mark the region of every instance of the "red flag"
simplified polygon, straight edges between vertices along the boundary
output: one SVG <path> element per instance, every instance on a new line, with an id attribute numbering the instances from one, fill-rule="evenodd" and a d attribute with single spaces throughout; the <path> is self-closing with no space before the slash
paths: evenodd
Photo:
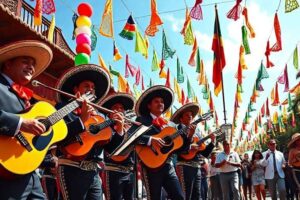
<path id="1" fill-rule="evenodd" d="M 280 104 L 279 96 L 278 89 L 278 84 L 276 81 L 275 89 L 274 102 L 273 100 L 272 106 L 276 106 Z"/>
<path id="2" fill-rule="evenodd" d="M 202 20 L 203 18 L 202 9 L 200 4 L 201 4 L 203 0 L 196 0 L 194 5 L 192 9 L 191 8 L 190 16 L 195 19 L 198 20 Z"/>
<path id="3" fill-rule="evenodd" d="M 55 13 L 56 9 L 55 10 L 55 5 L 53 0 L 43 0 L 42 7 L 42 12 L 49 15 L 50 14 Z"/>
<path id="4" fill-rule="evenodd" d="M 270 115 L 269 104 L 268 99 L 267 97 L 266 104 L 266 116 L 269 117 Z"/>
<path id="5" fill-rule="evenodd" d="M 167 76 L 165 85 L 166 87 L 171 88 L 170 81 L 170 74 L 169 67 L 167 71 Z"/>
<path id="6" fill-rule="evenodd" d="M 184 105 L 185 103 L 185 96 L 183 88 L 181 91 L 181 104 Z"/>
<path id="7" fill-rule="evenodd" d="M 157 25 L 158 26 L 162 24 L 163 24 L 162 20 L 161 20 L 159 15 L 158 14 L 156 4 L 156 0 L 151 0 L 151 16 L 150 23 L 146 29 L 145 34 L 149 36 L 155 36 L 155 34 L 158 30 L 158 29 Z"/>
<path id="8" fill-rule="evenodd" d="M 139 85 L 141 76 L 140 67 L 138 67 L 136 74 L 136 76 L 135 85 Z"/>
<path id="9" fill-rule="evenodd" d="M 214 105 L 213 100 L 211 95 L 211 91 L 210 94 L 210 99 L 209 97 L 210 101 L 209 103 L 210 111 L 214 111 Z"/>
<path id="10" fill-rule="evenodd" d="M 263 104 L 262 108 L 261 106 L 261 112 L 263 118 L 265 115 L 265 104 Z"/>
<path id="11" fill-rule="evenodd" d="M 278 16 L 276 11 L 274 19 L 274 28 L 276 39 L 276 43 L 272 46 L 271 51 L 277 52 L 278 51 L 282 50 L 281 32 L 280 24 L 279 21 Z"/>
<path id="12" fill-rule="evenodd" d="M 143 75 L 142 78 L 142 90 L 145 90 L 144 82 Z"/>
<path id="13" fill-rule="evenodd" d="M 269 68 L 274 66 L 274 65 L 269 59 L 270 53 L 271 51 L 269 41 L 268 39 L 265 53 L 266 59 L 266 67 Z"/>
<path id="14" fill-rule="evenodd" d="M 236 0 L 236 4 L 235 5 L 227 14 L 227 18 L 232 19 L 236 20 L 235 21 L 240 18 L 240 14 L 242 10 L 242 8 L 240 4 L 242 1 L 243 0 Z"/>
<path id="15" fill-rule="evenodd" d="M 215 95 L 218 96 L 219 93 L 222 89 L 222 71 L 226 64 L 224 52 L 222 37 L 220 27 L 218 14 L 217 7 L 215 7 L 215 12 L 216 18 L 215 16 L 214 32 L 214 36 L 212 45 L 212 49 L 214 52 L 213 72 L 213 76 L 214 90 Z"/>

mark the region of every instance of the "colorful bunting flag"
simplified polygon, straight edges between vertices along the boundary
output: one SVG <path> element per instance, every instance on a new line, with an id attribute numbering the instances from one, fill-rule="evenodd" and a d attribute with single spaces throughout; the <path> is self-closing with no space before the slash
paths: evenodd
<path id="1" fill-rule="evenodd" d="M 114 38 L 113 23 L 113 5 L 112 0 L 107 0 L 105 5 L 104 9 L 100 26 L 99 31 L 100 34 L 106 37 Z"/>
<path id="2" fill-rule="evenodd" d="M 292 127 L 296 127 L 296 122 L 294 113 L 292 111 L 291 116 L 291 123 Z"/>
<path id="3" fill-rule="evenodd" d="M 120 73 L 117 71 L 113 69 L 111 65 L 109 65 L 109 70 L 110 74 L 115 75 L 113 76 L 118 76 L 119 78 Z"/>
<path id="4" fill-rule="evenodd" d="M 124 38 L 128 40 L 133 40 L 133 38 L 136 32 L 136 25 L 133 19 L 132 15 L 131 14 L 128 18 L 126 23 L 123 29 L 119 35 Z"/>
<path id="5" fill-rule="evenodd" d="M 186 101 L 185 96 L 185 94 L 183 88 L 181 91 L 181 101 L 180 102 L 183 106 L 185 103 L 185 99 Z"/>
<path id="6" fill-rule="evenodd" d="M 184 78 L 183 69 L 181 65 L 180 64 L 179 58 L 177 56 L 177 79 L 178 83 L 183 83 L 184 82 Z"/>
<path id="7" fill-rule="evenodd" d="M 198 76 L 198 79 L 199 85 L 203 85 L 207 84 L 207 79 L 205 74 L 204 63 L 203 65 L 203 60 L 201 60 L 200 65 L 200 72 Z M 198 67 L 198 63 L 197 61 L 197 65 Z"/>
<path id="8" fill-rule="evenodd" d="M 284 84 L 285 85 L 284 92 L 288 92 L 289 90 L 289 81 L 287 67 L 287 63 L 284 69 L 284 71 L 281 76 L 278 77 L 278 81 L 277 82 L 281 84 Z"/>
<path id="9" fill-rule="evenodd" d="M 269 58 L 271 51 L 270 47 L 269 40 L 267 42 L 265 54 L 266 58 L 266 67 L 269 68 L 274 66 L 274 65 L 269 59 Z"/>
<path id="10" fill-rule="evenodd" d="M 131 76 L 135 76 L 137 71 L 137 68 L 135 67 L 131 64 L 130 65 L 129 58 L 128 54 L 126 54 L 125 70 L 125 78 L 128 78 L 129 76 L 129 72 Z"/>
<path id="11" fill-rule="evenodd" d="M 170 78 L 170 74 L 169 67 L 167 71 L 167 76 L 165 86 L 171 89 Z"/>
<path id="12" fill-rule="evenodd" d="M 246 25 L 250 33 L 250 38 L 254 38 L 255 36 L 255 32 L 251 25 L 249 21 L 248 15 L 248 11 L 246 7 L 245 6 L 242 12 L 242 13 L 244 16 Z"/>
<path id="13" fill-rule="evenodd" d="M 279 21 L 277 12 L 275 13 L 274 22 L 274 28 L 276 39 L 276 43 L 272 46 L 271 51 L 276 52 L 280 51 L 281 50 L 282 50 L 281 32 L 280 23 Z"/>
<path id="14" fill-rule="evenodd" d="M 115 40 L 113 43 L 113 59 L 114 61 L 118 61 L 118 60 L 122 59 L 122 56 L 119 51 L 116 45 Z"/>
<path id="15" fill-rule="evenodd" d="M 192 24 L 191 21 L 188 25 L 186 32 L 184 36 L 184 44 L 189 45 L 193 45 L 195 38 L 194 40 L 194 36 L 192 28 Z"/>
<path id="16" fill-rule="evenodd" d="M 195 57 L 198 50 L 197 39 L 195 38 L 193 46 L 192 52 L 190 56 L 188 64 L 192 66 L 195 66 Z"/>
<path id="17" fill-rule="evenodd" d="M 190 83 L 189 78 L 187 78 L 187 84 L 188 98 L 193 98 L 195 95 L 194 91 Z"/>
<path id="18" fill-rule="evenodd" d="M 179 85 L 177 80 L 176 79 L 175 77 L 174 79 L 174 93 L 178 95 L 177 96 L 178 102 L 180 102 L 182 97 L 181 96 L 181 90 L 180 85 Z"/>
<path id="19" fill-rule="evenodd" d="M 191 22 L 191 18 L 189 14 L 188 8 L 186 8 L 186 10 L 185 21 L 182 29 L 180 33 L 185 36 L 188 26 L 190 23 Z"/>
<path id="20" fill-rule="evenodd" d="M 261 65 L 259 70 L 258 73 L 256 80 L 256 89 L 259 91 L 264 91 L 263 87 L 262 86 L 261 81 L 264 79 L 269 78 L 269 76 L 265 67 L 263 64 L 263 62 L 261 62 Z"/>
<path id="21" fill-rule="evenodd" d="M 55 10 L 55 5 L 53 0 L 43 0 L 42 7 L 42 12 L 49 15 L 53 13 L 55 13 L 56 9 Z"/>
<path id="22" fill-rule="evenodd" d="M 198 47 L 197 51 L 196 60 L 197 65 L 196 66 L 196 72 L 199 73 L 201 72 L 201 63 L 202 61 L 200 57 L 200 52 Z"/>
<path id="23" fill-rule="evenodd" d="M 42 10 L 43 4 L 42 0 L 36 0 L 36 5 L 34 11 L 34 25 L 37 26 L 42 25 Z"/>
<path id="24" fill-rule="evenodd" d="M 297 1 L 298 0 L 285 0 L 285 13 L 291 12 L 299 7 L 299 5 Z"/>
<path id="25" fill-rule="evenodd" d="M 268 99 L 267 97 L 266 104 L 266 116 L 269 117 L 270 117 L 269 103 Z"/>
<path id="26" fill-rule="evenodd" d="M 105 62 L 100 54 L 98 54 L 98 56 L 99 66 L 110 75 L 111 80 L 112 78 L 112 77 L 109 69 L 105 63 Z"/>
<path id="27" fill-rule="evenodd" d="M 136 31 L 136 39 L 135 48 L 135 52 L 139 52 L 140 53 L 146 58 L 148 54 L 148 49 L 146 41 L 144 39 L 138 30 L 137 28 Z"/>
<path id="28" fill-rule="evenodd" d="M 120 74 L 118 76 L 118 91 L 121 92 L 127 92 L 127 82 L 125 78 Z"/>
<path id="29" fill-rule="evenodd" d="M 296 70 L 297 68 L 298 70 L 299 65 L 298 58 L 298 48 L 296 45 L 296 47 L 293 54 L 293 64 Z"/>
<path id="30" fill-rule="evenodd" d="M 172 59 L 174 55 L 176 51 L 177 50 L 172 50 L 169 46 L 167 42 L 166 35 L 165 36 L 165 32 L 163 29 L 162 40 L 162 58 L 163 60 L 167 60 L 170 56 Z"/>
<path id="31" fill-rule="evenodd" d="M 91 38 L 91 49 L 93 52 L 96 48 L 97 43 L 97 39 L 96 26 L 94 25 L 92 25 L 91 32 L 92 33 Z"/>
<path id="32" fill-rule="evenodd" d="M 190 16 L 194 19 L 198 20 L 202 20 L 203 18 L 202 9 L 200 4 L 204 1 L 202 0 L 196 0 L 194 5 L 192 9 L 191 10 Z"/>
<path id="33" fill-rule="evenodd" d="M 243 1 L 241 0 L 236 0 L 236 4 L 235 5 L 227 14 L 227 18 L 232 19 L 236 20 L 235 21 L 240 18 L 240 14 L 242 10 L 242 6 L 239 4 Z"/>
<path id="34" fill-rule="evenodd" d="M 138 86 L 140 82 L 141 76 L 141 71 L 139 66 L 137 69 L 135 82 L 134 85 Z"/>
<path id="35" fill-rule="evenodd" d="M 246 27 L 243 25 L 242 28 L 242 38 L 243 44 L 246 54 L 250 54 L 251 53 L 250 48 L 248 41 L 248 37 L 247 37 L 248 35 Z"/>
<path id="36" fill-rule="evenodd" d="M 265 115 L 265 104 L 263 104 L 263 106 L 261 108 L 261 114 L 263 118 Z"/>
<path id="37" fill-rule="evenodd" d="M 216 5 L 215 8 L 215 17 L 214 32 L 214 36 L 212 45 L 212 49 L 214 52 L 213 70 L 213 74 L 214 92 L 217 97 L 219 93 L 222 89 L 222 71 L 226 64 L 224 52 L 222 37 L 220 27 L 218 13 Z"/>
<path id="38" fill-rule="evenodd" d="M 54 38 L 54 34 L 55 24 L 55 15 L 53 14 L 52 18 L 48 31 L 48 37 L 47 37 L 50 42 L 52 43 Z"/>
<path id="39" fill-rule="evenodd" d="M 153 49 L 153 56 L 151 68 L 152 71 L 157 71 L 159 68 L 160 70 L 159 66 L 159 62 L 156 51 Z"/>
<path id="40" fill-rule="evenodd" d="M 146 29 L 145 34 L 149 36 L 155 36 L 155 34 L 158 30 L 158 27 L 156 27 L 163 24 L 163 23 L 158 14 L 156 4 L 156 0 L 151 0 L 151 16 L 150 23 Z"/>
<path id="41" fill-rule="evenodd" d="M 276 82 L 275 88 L 274 99 L 272 105 L 273 106 L 278 106 L 280 103 L 278 89 L 278 83 Z"/>

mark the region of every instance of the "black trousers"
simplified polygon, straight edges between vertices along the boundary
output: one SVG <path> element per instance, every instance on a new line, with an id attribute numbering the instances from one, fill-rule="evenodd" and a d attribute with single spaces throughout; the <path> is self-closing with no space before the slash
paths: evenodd
<path id="1" fill-rule="evenodd" d="M 154 171 L 145 167 L 143 167 L 143 177 L 147 192 L 147 199 L 156 200 L 158 200 L 162 199 L 162 188 L 164 188 L 167 193 L 169 198 L 173 200 L 184 200 L 184 195 L 182 190 L 177 176 L 175 172 L 174 166 L 168 163 L 163 166 L 163 167 L 159 169 Z"/>
<path id="2" fill-rule="evenodd" d="M 58 189 L 57 182 L 55 178 L 46 177 L 42 177 L 42 182 L 41 180 L 43 188 L 46 195 L 49 200 L 59 200 L 61 199 L 60 196 Z"/>
<path id="3" fill-rule="evenodd" d="M 106 178 L 106 199 L 111 200 L 122 200 L 122 199 L 126 200 L 130 200 L 134 199 L 134 193 L 133 191 L 135 190 L 134 185 L 134 173 L 125 173 L 113 171 L 107 171 L 105 172 Z"/>
<path id="4" fill-rule="evenodd" d="M 6 180 L 0 179 L 0 200 L 26 200 L 28 199 L 43 200 L 47 198 L 43 192 L 39 177 L 38 176 L 35 172 L 32 172 L 32 173 L 24 175 L 12 180 Z"/>
<path id="5" fill-rule="evenodd" d="M 200 200 L 201 192 L 201 173 L 200 168 L 197 168 L 189 166 L 182 165 L 178 165 L 176 168 L 177 168 L 177 171 L 180 181 L 182 187 L 185 195 L 185 199 L 188 200 Z"/>
<path id="6" fill-rule="evenodd" d="M 61 192 L 64 200 L 70 199 L 71 200 L 101 200 L 103 199 L 103 195 L 101 181 L 99 174 L 99 172 L 95 170 L 93 171 L 87 171 L 76 167 L 60 165 L 58 169 L 59 173 L 60 184 L 61 188 Z"/>

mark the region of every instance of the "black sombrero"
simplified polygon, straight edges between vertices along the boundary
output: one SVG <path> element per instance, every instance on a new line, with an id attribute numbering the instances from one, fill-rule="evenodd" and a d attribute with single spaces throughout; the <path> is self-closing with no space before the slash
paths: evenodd
<path id="1" fill-rule="evenodd" d="M 110 95 L 107 97 L 102 101 L 100 103 L 101 106 L 106 108 L 111 109 L 111 107 L 117 103 L 119 103 L 123 105 L 125 110 L 132 110 L 134 106 L 135 102 L 135 101 L 134 97 L 126 93 L 116 93 L 111 95 Z"/>
<path id="2" fill-rule="evenodd" d="M 172 120 L 175 124 L 179 124 L 180 122 L 180 118 L 182 115 L 184 113 L 189 111 L 192 112 L 193 118 L 196 116 L 200 109 L 200 106 L 196 103 L 189 103 L 184 105 L 176 111 L 172 116 L 170 120 L 171 122 Z"/>
<path id="3" fill-rule="evenodd" d="M 56 88 L 65 92 L 73 94 L 73 88 L 79 84 L 81 82 L 85 80 L 92 81 L 95 85 L 95 92 L 96 98 L 94 102 L 98 103 L 105 97 L 109 90 L 110 86 L 110 80 L 109 76 L 100 66 L 92 64 L 83 64 L 85 65 L 81 65 L 74 67 L 71 68 L 67 71 L 60 77 L 58 82 Z M 63 101 L 67 101 L 70 99 L 58 93 L 57 98 L 58 102 Z"/>
<path id="4" fill-rule="evenodd" d="M 160 97 L 163 98 L 164 102 L 164 109 L 163 113 L 165 113 L 171 106 L 173 102 L 174 98 L 173 91 L 169 88 L 162 85 L 157 85 L 149 88 L 144 92 L 142 94 L 139 98 L 136 104 L 135 109 L 136 113 L 139 117 L 141 115 L 145 115 L 149 114 L 149 110 L 147 106 L 150 101 L 154 98 L 156 97 Z"/>

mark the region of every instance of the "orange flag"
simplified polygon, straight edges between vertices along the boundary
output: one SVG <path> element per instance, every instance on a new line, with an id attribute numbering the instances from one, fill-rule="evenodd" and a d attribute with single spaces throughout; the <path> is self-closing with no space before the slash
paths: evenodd
<path id="1" fill-rule="evenodd" d="M 165 86 L 169 88 L 171 88 L 170 79 L 170 72 L 168 67 L 166 81 Z"/>
<path id="2" fill-rule="evenodd" d="M 43 5 L 42 0 L 37 0 L 36 3 L 35 9 L 34 12 L 34 25 L 36 25 L 37 26 L 42 24 L 42 9 Z"/>
<path id="3" fill-rule="evenodd" d="M 158 14 L 156 4 L 156 0 L 151 0 L 151 16 L 150 23 L 146 29 L 145 34 L 149 36 L 155 36 L 155 33 L 158 32 L 158 27 L 156 26 L 163 24 L 163 23 Z"/>
<path id="4" fill-rule="evenodd" d="M 195 58 L 197 51 L 198 47 L 197 43 L 197 39 L 195 37 L 194 41 L 192 53 L 191 53 L 188 64 L 192 66 L 195 66 Z"/>
<path id="5" fill-rule="evenodd" d="M 279 96 L 278 89 L 278 83 L 276 82 L 275 90 L 273 104 L 272 102 L 272 106 L 276 106 L 280 104 Z"/>
<path id="6" fill-rule="evenodd" d="M 113 13 L 112 4 L 112 0 L 107 0 L 105 5 L 104 10 L 102 17 L 101 25 L 100 26 L 99 33 L 104 36 L 112 38 L 114 37 L 113 24 Z"/>

